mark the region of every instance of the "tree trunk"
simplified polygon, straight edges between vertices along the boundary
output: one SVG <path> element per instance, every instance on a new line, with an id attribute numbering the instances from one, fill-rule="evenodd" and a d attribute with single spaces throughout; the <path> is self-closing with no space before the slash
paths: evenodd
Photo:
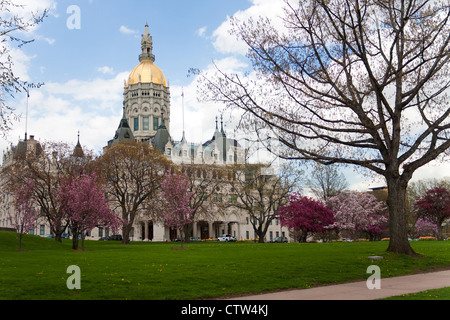
<path id="1" fill-rule="evenodd" d="M 442 223 L 444 221 L 440 221 L 436 224 L 437 226 L 437 240 L 441 241 L 443 240 Z"/>
<path id="2" fill-rule="evenodd" d="M 84 242 L 86 233 L 85 235 L 84 231 L 81 235 L 81 244 L 82 242 L 81 248 L 84 252 L 85 249 L 84 248 Z"/>
<path id="3" fill-rule="evenodd" d="M 406 212 L 405 208 L 407 183 L 403 181 L 399 178 L 387 177 L 388 191 L 388 199 L 387 199 L 389 210 L 389 220 L 390 242 L 387 251 L 399 254 L 417 255 L 411 247 L 408 238 L 407 229 Z"/>
<path id="4" fill-rule="evenodd" d="M 22 249 L 22 240 L 23 234 L 21 233 L 19 233 L 19 251 L 23 250 Z"/>
<path id="5" fill-rule="evenodd" d="M 64 232 L 66 228 L 66 226 L 63 227 L 57 220 L 56 222 L 54 222 L 53 232 L 55 235 L 55 241 L 61 243 L 62 243 L 62 235 Z"/>
<path id="6" fill-rule="evenodd" d="M 122 230 L 122 241 L 121 243 L 125 245 L 129 244 L 130 240 L 130 233 L 132 228 L 132 224 L 124 224 Z"/>
<path id="7" fill-rule="evenodd" d="M 72 230 L 73 234 L 72 236 L 73 240 L 72 247 L 73 250 L 78 250 L 78 232 L 76 230 Z"/>

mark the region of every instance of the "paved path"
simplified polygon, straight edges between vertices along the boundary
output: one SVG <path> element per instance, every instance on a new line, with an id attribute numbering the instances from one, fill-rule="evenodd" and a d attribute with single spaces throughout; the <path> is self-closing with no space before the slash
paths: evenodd
<path id="1" fill-rule="evenodd" d="M 366 281 L 357 282 L 299 290 L 291 290 L 273 293 L 255 295 L 233 298 L 228 300 L 370 300 L 383 298 L 405 294 L 446 287 L 450 287 L 450 270 L 412 275 L 381 279 L 381 289 L 368 289 Z"/>

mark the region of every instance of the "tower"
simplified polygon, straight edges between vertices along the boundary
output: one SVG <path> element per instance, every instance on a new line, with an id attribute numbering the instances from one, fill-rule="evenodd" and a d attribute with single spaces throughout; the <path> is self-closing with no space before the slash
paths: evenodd
<path id="1" fill-rule="evenodd" d="M 124 114 L 129 124 L 134 137 L 139 141 L 150 141 L 155 135 L 162 121 L 162 117 L 167 128 L 170 132 L 170 92 L 169 85 L 162 71 L 154 64 L 155 60 L 155 56 L 153 53 L 153 41 L 150 35 L 148 23 L 145 27 L 145 32 L 142 36 L 141 45 L 142 52 L 139 56 L 139 60 L 140 64 L 133 69 L 125 83 L 124 92 Z"/>

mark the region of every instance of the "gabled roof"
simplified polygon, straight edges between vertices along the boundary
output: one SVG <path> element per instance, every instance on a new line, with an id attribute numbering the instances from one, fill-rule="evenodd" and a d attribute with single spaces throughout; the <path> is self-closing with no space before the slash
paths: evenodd
<path id="1" fill-rule="evenodd" d="M 120 123 L 113 140 L 110 141 L 110 143 L 115 143 L 120 142 L 126 140 L 134 140 L 134 136 L 132 131 L 129 125 L 128 121 L 125 116 L 125 112 L 124 112 Z"/>

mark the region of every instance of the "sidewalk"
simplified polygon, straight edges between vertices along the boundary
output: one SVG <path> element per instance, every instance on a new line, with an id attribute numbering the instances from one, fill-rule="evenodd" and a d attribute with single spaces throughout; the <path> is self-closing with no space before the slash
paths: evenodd
<path id="1" fill-rule="evenodd" d="M 446 287 L 450 287 L 450 270 L 412 275 L 381 279 L 381 289 L 368 289 L 365 281 L 356 282 L 350 283 L 299 290 L 291 290 L 280 292 L 256 295 L 233 298 L 228 300 L 371 300 L 412 293 L 433 289 Z"/>

